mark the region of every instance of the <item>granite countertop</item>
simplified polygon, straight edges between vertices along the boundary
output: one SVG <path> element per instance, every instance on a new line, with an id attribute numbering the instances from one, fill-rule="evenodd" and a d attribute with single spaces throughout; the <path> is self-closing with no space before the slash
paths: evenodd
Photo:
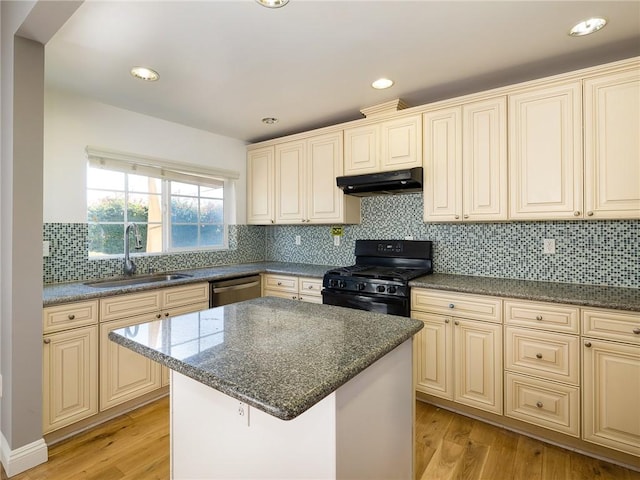
<path id="1" fill-rule="evenodd" d="M 433 274 L 415 279 L 410 282 L 410 286 L 477 294 L 488 295 L 537 301 L 560 303 L 582 306 L 626 310 L 640 312 L 640 289 L 632 288 L 615 287 L 521 280 L 445 274 Z"/>
<path id="2" fill-rule="evenodd" d="M 155 289 L 201 282 L 262 273 L 279 273 L 288 275 L 321 278 L 326 271 L 336 267 L 329 265 L 318 265 L 282 262 L 259 262 L 253 263 L 215 266 L 206 268 L 192 269 L 176 271 L 170 273 L 184 273 L 190 275 L 190 277 L 174 280 L 127 286 L 99 288 L 88 286 L 81 282 L 47 285 L 43 286 L 43 307 L 59 304 L 74 302 L 128 293 L 132 293 Z"/>
<path id="3" fill-rule="evenodd" d="M 119 329 L 108 334 L 111 340 L 221 392 L 283 420 L 289 420 L 298 416 L 419 331 L 423 326 L 422 322 L 408 318 L 272 297 L 264 297 L 193 313 L 142 324 L 136 329 Z"/>

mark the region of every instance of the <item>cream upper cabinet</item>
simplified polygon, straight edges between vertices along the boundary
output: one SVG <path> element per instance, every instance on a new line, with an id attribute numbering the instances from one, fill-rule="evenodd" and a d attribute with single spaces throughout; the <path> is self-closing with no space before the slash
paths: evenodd
<path id="1" fill-rule="evenodd" d="M 375 124 L 351 128 L 344 129 L 344 141 L 345 145 L 344 150 L 344 175 L 357 175 L 369 173 L 373 173 L 379 171 L 380 146 L 380 124 Z"/>
<path id="2" fill-rule="evenodd" d="M 424 221 L 494 221 L 507 219 L 506 97 L 500 97 L 425 113 L 423 121 L 424 127 L 425 206 Z"/>
<path id="3" fill-rule="evenodd" d="M 275 195 L 274 147 L 270 146 L 248 151 L 247 156 L 247 224 L 270 224 L 275 222 L 275 211 L 274 207 Z"/>
<path id="4" fill-rule="evenodd" d="M 305 179 L 306 141 L 302 140 L 275 145 L 275 199 L 276 223 L 301 223 L 306 221 L 304 205 L 305 201 L 304 195 Z"/>
<path id="5" fill-rule="evenodd" d="M 460 106 L 424 114 L 424 187 L 424 221 L 453 221 L 460 220 L 462 215 L 462 123 Z"/>
<path id="6" fill-rule="evenodd" d="M 640 218 L 640 69 L 635 69 L 586 79 L 584 83 L 585 151 L 585 210 L 587 218 L 599 219 L 616 218 Z"/>
<path id="7" fill-rule="evenodd" d="M 582 216 L 583 195 L 582 124 L 581 82 L 572 82 L 509 95 L 509 185 L 510 195 L 509 218 L 514 219 L 568 219 Z"/>
<path id="8" fill-rule="evenodd" d="M 373 124 L 344 129 L 345 152 L 344 165 L 344 175 L 355 175 L 411 168 L 422 166 L 422 120 L 419 114 Z"/>
<path id="9" fill-rule="evenodd" d="M 343 165 L 343 139 L 342 132 L 338 132 L 314 137 L 304 140 L 275 145 L 276 201 L 276 223 L 314 223 L 319 224 L 342 223 L 360 223 L 360 198 L 345 196 L 336 184 L 336 177 L 342 175 Z"/>

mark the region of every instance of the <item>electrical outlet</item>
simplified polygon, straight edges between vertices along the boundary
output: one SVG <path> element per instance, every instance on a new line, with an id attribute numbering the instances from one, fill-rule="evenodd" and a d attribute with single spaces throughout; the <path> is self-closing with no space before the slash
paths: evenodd
<path id="1" fill-rule="evenodd" d="M 334 246 L 336 246 L 336 247 L 340 246 L 340 239 L 341 237 L 337 235 L 336 235 L 333 237 L 334 241 Z"/>
<path id="2" fill-rule="evenodd" d="M 45 241 L 47 240 L 43 241 L 43 257 L 49 257 L 50 255 L 50 241 Z"/>
<path id="3" fill-rule="evenodd" d="M 412 235 L 408 235 L 403 238 L 406 240 L 414 240 L 414 237 Z"/>
<path id="4" fill-rule="evenodd" d="M 555 239 L 544 239 L 543 242 L 543 253 L 546 254 L 555 254 L 556 252 L 556 246 Z"/>
<path id="5" fill-rule="evenodd" d="M 295 238 L 295 245 L 301 245 L 301 237 L 300 235 L 296 235 Z"/>

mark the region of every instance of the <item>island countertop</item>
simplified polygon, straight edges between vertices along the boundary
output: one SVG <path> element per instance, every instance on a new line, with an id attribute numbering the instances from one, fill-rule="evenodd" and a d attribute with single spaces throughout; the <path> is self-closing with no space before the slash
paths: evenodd
<path id="1" fill-rule="evenodd" d="M 108 334 L 111 340 L 223 393 L 283 420 L 294 419 L 421 330 L 424 323 L 413 319 L 345 308 L 307 303 L 282 298 L 265 297 L 151 322 L 132 328 L 116 330 Z"/>

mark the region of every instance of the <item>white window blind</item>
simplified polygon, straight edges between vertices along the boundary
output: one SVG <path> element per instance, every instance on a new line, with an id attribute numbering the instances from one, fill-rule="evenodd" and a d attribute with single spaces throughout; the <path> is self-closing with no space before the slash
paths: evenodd
<path id="1" fill-rule="evenodd" d="M 223 187 L 225 180 L 237 180 L 240 176 L 238 172 L 229 170 L 203 167 L 175 162 L 160 158 L 110 150 L 95 147 L 87 146 L 86 151 L 89 163 L 92 167 L 141 175 L 167 180 L 198 184 L 215 188 Z"/>

